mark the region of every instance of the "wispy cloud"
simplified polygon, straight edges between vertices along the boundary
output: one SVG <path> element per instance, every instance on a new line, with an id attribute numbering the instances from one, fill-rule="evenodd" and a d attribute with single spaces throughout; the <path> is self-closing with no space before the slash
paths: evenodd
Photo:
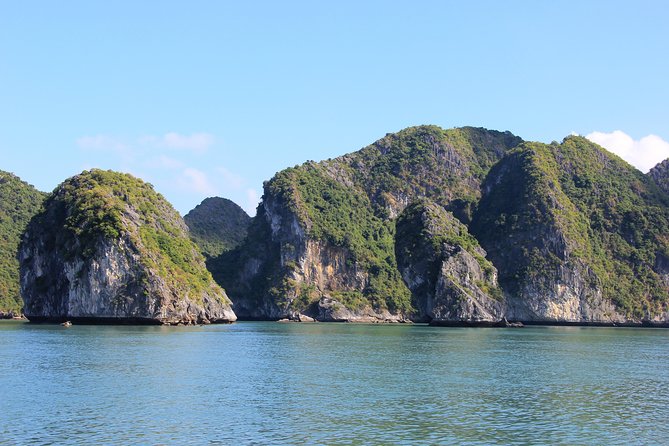
<path id="1" fill-rule="evenodd" d="M 82 158 L 97 158 L 98 164 L 85 159 L 86 165 L 140 173 L 139 177 L 152 182 L 181 212 L 186 212 L 205 197 L 218 195 L 234 200 L 249 214 L 254 215 L 259 201 L 259 195 L 256 189 L 251 188 L 248 180 L 244 175 L 209 158 L 220 159 L 221 153 L 212 153 L 206 156 L 200 156 L 217 143 L 214 136 L 208 133 L 181 134 L 174 132 L 168 132 L 160 135 L 145 135 L 137 137 L 121 137 L 110 134 L 100 134 L 76 138 L 76 144 L 86 156 Z"/>
<path id="2" fill-rule="evenodd" d="M 196 152 L 204 152 L 213 144 L 214 140 L 213 136 L 207 133 L 194 133 L 190 135 L 182 135 L 172 132 L 164 135 L 163 139 L 165 146 L 172 148 L 192 150 Z"/>
<path id="3" fill-rule="evenodd" d="M 184 188 L 203 195 L 214 195 L 216 194 L 214 186 L 210 182 L 206 173 L 194 168 L 185 168 L 182 172 L 178 180 L 179 185 Z"/>
<path id="4" fill-rule="evenodd" d="M 226 187 L 232 189 L 240 189 L 244 186 L 245 182 L 244 178 L 242 176 L 235 173 L 224 167 L 219 167 L 215 170 L 220 176 L 221 179 Z"/>
<path id="5" fill-rule="evenodd" d="M 213 135 L 209 133 L 202 133 L 182 134 L 175 132 L 169 132 L 162 135 L 146 135 L 135 138 L 125 138 L 107 134 L 99 134 L 91 136 L 84 136 L 77 138 L 75 142 L 80 148 L 88 150 L 95 150 L 116 152 L 125 154 L 130 153 L 140 153 L 152 151 L 156 149 L 166 149 L 184 151 L 200 154 L 204 153 L 215 143 L 215 139 Z"/>
<path id="6" fill-rule="evenodd" d="M 598 144 L 619 156 L 642 171 L 646 172 L 663 160 L 669 158 L 669 143 L 658 136 L 654 135 L 649 135 L 638 140 L 636 140 L 619 129 L 609 133 L 601 132 L 593 132 L 585 136 L 587 139 Z"/>
<path id="7" fill-rule="evenodd" d="M 249 215 L 253 216 L 255 215 L 257 206 L 260 200 L 258 192 L 255 189 L 249 188 L 246 191 L 246 195 L 247 201 L 245 206 L 243 206 L 245 210 Z"/>
<path id="8" fill-rule="evenodd" d="M 99 134 L 92 136 L 83 136 L 76 139 L 77 146 L 85 150 L 111 151 L 123 154 L 127 153 L 130 149 L 129 145 L 121 140 L 112 136 L 103 134 Z"/>
<path id="9" fill-rule="evenodd" d="M 193 133 L 189 135 L 180 134 L 175 132 L 169 132 L 161 136 L 151 135 L 145 135 L 136 140 L 140 145 L 148 147 L 167 148 L 172 149 L 189 151 L 200 154 L 205 152 L 214 144 L 215 140 L 214 136 L 208 133 Z"/>
<path id="10" fill-rule="evenodd" d="M 145 162 L 145 166 L 150 168 L 161 169 L 174 170 L 183 168 L 185 166 L 183 162 L 165 155 L 161 155 L 150 159 Z"/>

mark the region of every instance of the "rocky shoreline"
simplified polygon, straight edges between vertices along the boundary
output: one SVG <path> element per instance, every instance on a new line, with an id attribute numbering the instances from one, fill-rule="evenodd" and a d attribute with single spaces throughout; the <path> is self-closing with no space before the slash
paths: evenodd
<path id="1" fill-rule="evenodd" d="M 497 321 L 419 321 L 415 322 L 407 319 L 401 320 L 369 318 L 336 319 L 320 320 L 303 315 L 293 318 L 268 319 L 264 318 L 240 318 L 235 321 L 220 320 L 212 321 L 192 321 L 188 322 L 180 321 L 159 321 L 149 318 L 123 318 L 81 317 L 67 318 L 59 317 L 27 318 L 23 315 L 16 315 L 12 313 L 0 313 L 0 320 L 14 320 L 27 322 L 33 324 L 60 324 L 69 323 L 79 325 L 118 325 L 155 326 L 199 326 L 225 324 L 231 324 L 237 322 L 266 322 L 289 323 L 310 323 L 376 325 L 410 325 L 455 328 L 513 328 L 536 327 L 577 327 L 646 328 L 669 329 L 669 322 L 643 320 L 630 322 L 590 322 L 568 321 L 535 321 L 508 320 L 504 319 Z"/>
<path id="2" fill-rule="evenodd" d="M 635 322 L 624 322 L 620 323 L 606 322 L 551 321 L 536 321 L 508 320 L 504 319 L 497 321 L 442 321 L 416 322 L 409 320 L 385 320 L 369 318 L 346 319 L 336 320 L 318 320 L 307 317 L 301 318 L 288 318 L 274 319 L 252 318 L 239 318 L 236 322 L 268 322 L 291 323 L 327 323 L 356 324 L 367 325 L 371 324 L 378 325 L 394 325 L 398 324 L 419 325 L 438 327 L 463 328 L 520 328 L 532 326 L 557 327 L 603 327 L 648 328 L 669 328 L 669 322 L 650 321 L 646 320 Z"/>
<path id="3" fill-rule="evenodd" d="M 24 315 L 20 313 L 8 312 L 0 312 L 0 320 L 26 320 L 28 319 Z"/>
<path id="4" fill-rule="evenodd" d="M 18 319 L 29 321 L 30 323 L 43 324 L 61 324 L 69 322 L 78 325 L 142 325 L 146 326 L 150 325 L 175 326 L 188 326 L 218 324 L 228 324 L 233 322 L 226 320 L 202 321 L 195 320 L 191 321 L 173 320 L 175 321 L 160 321 L 154 318 L 130 317 L 123 318 L 101 317 L 31 317 L 30 319 L 23 317 Z"/>

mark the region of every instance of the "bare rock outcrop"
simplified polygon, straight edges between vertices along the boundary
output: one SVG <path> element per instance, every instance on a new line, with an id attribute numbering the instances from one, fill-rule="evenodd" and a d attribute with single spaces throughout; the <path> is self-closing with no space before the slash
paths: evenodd
<path id="1" fill-rule="evenodd" d="M 485 257 L 486 253 L 468 232 L 467 228 L 450 213 L 441 207 L 428 201 L 422 201 L 406 208 L 397 221 L 396 254 L 403 279 L 412 292 L 414 308 L 418 309 L 414 319 L 442 325 L 492 324 L 501 320 L 504 308 L 503 295 L 497 284 L 497 271 Z"/>
<path id="2" fill-rule="evenodd" d="M 66 180 L 48 197 L 43 210 L 32 219 L 24 235 L 19 251 L 21 278 L 21 291 L 24 301 L 24 312 L 31 321 L 71 321 L 75 322 L 181 324 L 229 322 L 237 320 L 224 290 L 215 283 L 206 269 L 202 255 L 190 239 L 184 222 L 171 205 L 148 184 L 129 175 L 109 171 L 91 170 Z"/>

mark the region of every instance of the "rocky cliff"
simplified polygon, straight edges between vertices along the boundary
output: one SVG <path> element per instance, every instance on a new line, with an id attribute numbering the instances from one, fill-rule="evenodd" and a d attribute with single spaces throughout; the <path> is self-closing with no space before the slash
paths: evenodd
<path id="1" fill-rule="evenodd" d="M 222 273 L 215 276 L 233 296 L 235 310 L 240 317 L 261 318 L 296 317 L 302 313 L 324 320 L 404 320 L 413 318 L 415 313 L 410 292 L 400 275 L 395 255 L 395 219 L 413 200 L 427 196 L 465 222 L 470 222 L 473 209 L 480 195 L 480 185 L 490 167 L 508 150 L 523 141 L 512 134 L 471 128 L 445 130 L 432 126 L 421 126 L 390 134 L 358 152 L 318 163 L 311 162 L 280 172 L 265 185 L 263 200 L 255 217 L 246 243 L 216 261 Z"/>
<path id="2" fill-rule="evenodd" d="M 501 320 L 504 314 L 503 295 L 497 283 L 497 270 L 486 257 L 486 253 L 464 225 L 445 209 L 427 200 L 422 200 L 404 209 L 397 222 L 396 249 L 398 265 L 404 281 L 412 292 L 412 303 L 415 309 L 414 320 L 436 324 L 483 323 L 493 324 Z"/>
<path id="3" fill-rule="evenodd" d="M 526 143 L 512 134 L 471 128 L 445 130 L 432 126 L 420 126 L 390 134 L 360 151 L 322 162 L 310 162 L 280 172 L 265 184 L 264 196 L 245 243 L 214 260 L 219 269 L 216 277 L 228 290 L 240 317 L 266 319 L 313 317 L 322 320 L 434 321 L 440 323 L 488 323 L 504 318 L 541 323 L 668 323 L 669 295 L 669 199 L 648 176 L 584 138 L 570 137 L 557 144 Z"/>
<path id="4" fill-rule="evenodd" d="M 222 252 L 231 250 L 240 245 L 246 236 L 251 217 L 240 207 L 230 200 L 218 197 L 211 197 L 204 200 L 192 210 L 183 217 L 190 231 L 191 238 L 200 248 L 203 254 L 208 258 L 219 256 Z"/>
<path id="5" fill-rule="evenodd" d="M 507 318 L 526 321 L 578 323 L 633 323 L 666 321 L 669 296 L 667 260 L 669 245 L 666 236 L 669 227 L 667 199 L 647 177 L 619 158 L 582 137 L 568 137 L 560 144 L 525 143 L 509 153 L 492 169 L 483 186 L 483 194 L 470 228 L 499 271 L 499 281 L 507 296 Z"/>
<path id="6" fill-rule="evenodd" d="M 647 175 L 656 183 L 661 190 L 668 194 L 669 194 L 669 159 L 667 159 L 659 163 L 649 171 Z"/>
<path id="7" fill-rule="evenodd" d="M 19 290 L 19 264 L 16 258 L 20 237 L 29 221 L 38 211 L 46 195 L 20 179 L 11 173 L 0 171 L 0 317 L 20 316 L 23 305 Z"/>
<path id="8" fill-rule="evenodd" d="M 47 198 L 43 210 L 30 221 L 19 248 L 21 288 L 26 316 L 33 321 L 59 321 L 159 323 L 163 324 L 229 322 L 236 319 L 225 292 L 213 281 L 196 246 L 189 240 L 187 228 L 178 213 L 148 184 L 129 175 L 109 171 L 91 170 L 66 180 Z"/>

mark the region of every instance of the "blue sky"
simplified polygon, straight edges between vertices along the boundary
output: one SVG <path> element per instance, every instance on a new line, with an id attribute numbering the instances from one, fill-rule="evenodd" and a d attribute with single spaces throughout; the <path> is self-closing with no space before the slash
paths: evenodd
<path id="1" fill-rule="evenodd" d="M 436 124 L 446 128 L 470 125 L 510 131 L 526 139 L 549 142 L 575 132 L 589 136 L 644 169 L 669 155 L 669 7 L 664 1 L 518 1 L 306 2 L 28 1 L 0 3 L 0 167 L 49 192 L 63 179 L 91 167 L 128 171 L 150 182 L 183 214 L 211 194 L 231 198 L 251 213 L 262 192 L 262 183 L 280 169 L 310 160 L 321 160 L 359 149 L 388 133 L 417 124 Z"/>

